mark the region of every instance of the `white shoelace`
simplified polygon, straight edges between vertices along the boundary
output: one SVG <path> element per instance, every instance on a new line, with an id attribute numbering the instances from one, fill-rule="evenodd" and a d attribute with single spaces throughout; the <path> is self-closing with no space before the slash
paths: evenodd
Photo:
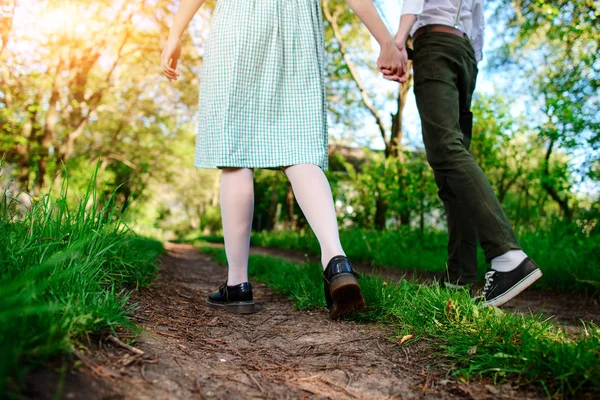
<path id="1" fill-rule="evenodd" d="M 497 271 L 491 270 L 486 273 L 485 278 L 486 281 L 483 289 L 483 293 L 486 294 L 491 287 L 491 286 L 493 282 L 494 274 L 495 276 L 496 272 Z"/>

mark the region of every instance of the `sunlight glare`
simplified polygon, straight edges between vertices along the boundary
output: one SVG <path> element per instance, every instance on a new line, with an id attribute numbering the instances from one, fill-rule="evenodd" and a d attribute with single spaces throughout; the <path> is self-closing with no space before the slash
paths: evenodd
<path id="1" fill-rule="evenodd" d="M 82 20 L 82 14 L 76 5 L 68 4 L 55 8 L 49 9 L 44 12 L 37 18 L 38 28 L 40 33 L 47 34 L 65 35 L 66 36 L 79 35 L 85 33 L 87 30 L 88 21 Z"/>

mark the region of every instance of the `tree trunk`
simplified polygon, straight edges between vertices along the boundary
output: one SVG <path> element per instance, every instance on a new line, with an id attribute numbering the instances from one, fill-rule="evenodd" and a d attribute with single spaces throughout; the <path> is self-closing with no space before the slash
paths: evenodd
<path id="1" fill-rule="evenodd" d="M 38 139 L 39 147 L 39 151 L 37 166 L 37 173 L 35 186 L 37 190 L 41 190 L 44 183 L 48 163 L 48 159 L 50 155 L 50 148 L 54 142 L 55 136 L 56 124 L 58 120 L 58 114 L 57 105 L 60 95 L 60 90 L 58 81 L 58 77 L 63 65 L 62 59 L 59 59 L 55 68 L 53 82 L 52 80 L 51 94 L 48 105 L 48 110 L 45 117 L 44 126 Z"/>
<path id="2" fill-rule="evenodd" d="M 278 204 L 279 202 L 278 191 L 276 187 L 273 187 L 271 193 L 271 202 L 268 215 L 268 218 L 263 228 L 261 229 L 272 230 L 276 223 Z"/>
<path id="3" fill-rule="evenodd" d="M 375 219 L 374 223 L 377 230 L 384 230 L 386 227 L 388 204 L 387 200 L 384 200 L 378 197 L 376 201 L 376 208 Z"/>
<path id="4" fill-rule="evenodd" d="M 403 112 L 406 102 L 408 93 L 411 83 L 410 78 L 409 81 L 401 84 L 399 88 L 397 100 L 397 112 L 392 115 L 392 127 L 389 144 L 386 147 L 386 157 L 392 157 L 398 160 L 399 164 L 398 177 L 399 189 L 398 196 L 402 203 L 406 204 L 408 200 L 408 188 L 406 176 L 407 172 L 405 166 L 405 155 L 402 149 L 403 127 L 402 120 Z M 402 209 L 399 216 L 400 225 L 410 225 L 410 210 Z M 410 60 L 407 67 L 410 68 Z"/>
<path id="5" fill-rule="evenodd" d="M 386 141 L 386 147 L 385 151 L 386 157 L 394 157 L 399 159 L 403 163 L 405 162 L 402 150 L 403 127 L 402 123 L 403 111 L 405 107 L 407 99 L 407 95 L 412 83 L 412 74 L 406 83 L 401 83 L 398 91 L 397 104 L 397 109 L 396 113 L 392 114 L 392 127 L 389 141 Z M 409 61 L 407 68 L 411 68 L 412 61 Z"/>
<path id="6" fill-rule="evenodd" d="M 566 194 L 562 199 L 556 189 L 548 182 L 548 179 L 543 178 L 549 178 L 550 175 L 549 170 L 549 163 L 550 157 L 552 153 L 554 144 L 554 140 L 551 140 L 548 146 L 545 158 L 544 164 L 542 184 L 543 187 L 550 197 L 558 204 L 560 208 L 563 213 L 564 218 L 569 222 L 572 218 L 572 211 L 568 203 L 568 198 Z"/>
<path id="7" fill-rule="evenodd" d="M 296 228 L 296 224 L 297 218 L 295 214 L 295 200 L 291 184 L 288 183 L 288 188 L 286 196 L 286 202 L 288 218 L 288 226 L 290 230 L 294 230 Z"/>
<path id="8" fill-rule="evenodd" d="M 3 28 L 0 33 L 2 42 L 0 48 L 0 56 L 6 48 L 12 29 L 13 25 L 13 20 L 16 7 L 16 0 L 12 0 L 10 8 L 6 3 L 2 6 L 2 11 L 7 12 L 3 15 L 0 14 L 0 21 Z"/>
<path id="9" fill-rule="evenodd" d="M 30 115 L 29 120 L 24 123 L 21 132 L 22 136 L 27 139 L 27 144 L 19 143 L 15 146 L 17 167 L 17 181 L 20 191 L 29 192 L 29 180 L 31 169 L 30 162 L 31 148 L 29 139 L 31 136 L 35 122 L 35 113 Z"/>

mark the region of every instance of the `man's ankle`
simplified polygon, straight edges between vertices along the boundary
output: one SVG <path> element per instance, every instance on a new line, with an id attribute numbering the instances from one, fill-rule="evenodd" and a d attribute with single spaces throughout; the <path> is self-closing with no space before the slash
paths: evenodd
<path id="1" fill-rule="evenodd" d="M 508 272 L 513 270 L 521 264 L 528 256 L 521 250 L 510 250 L 505 253 L 491 260 L 491 268 L 497 271 L 502 272 Z"/>

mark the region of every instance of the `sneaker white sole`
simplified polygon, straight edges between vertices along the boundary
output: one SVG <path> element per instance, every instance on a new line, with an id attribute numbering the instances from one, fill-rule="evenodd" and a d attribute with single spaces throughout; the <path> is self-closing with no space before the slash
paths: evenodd
<path id="1" fill-rule="evenodd" d="M 539 268 L 532 272 L 524 278 L 511 288 L 501 295 L 497 297 L 492 300 L 485 302 L 484 307 L 494 306 L 497 307 L 501 306 L 513 299 L 539 279 L 543 274 Z"/>

